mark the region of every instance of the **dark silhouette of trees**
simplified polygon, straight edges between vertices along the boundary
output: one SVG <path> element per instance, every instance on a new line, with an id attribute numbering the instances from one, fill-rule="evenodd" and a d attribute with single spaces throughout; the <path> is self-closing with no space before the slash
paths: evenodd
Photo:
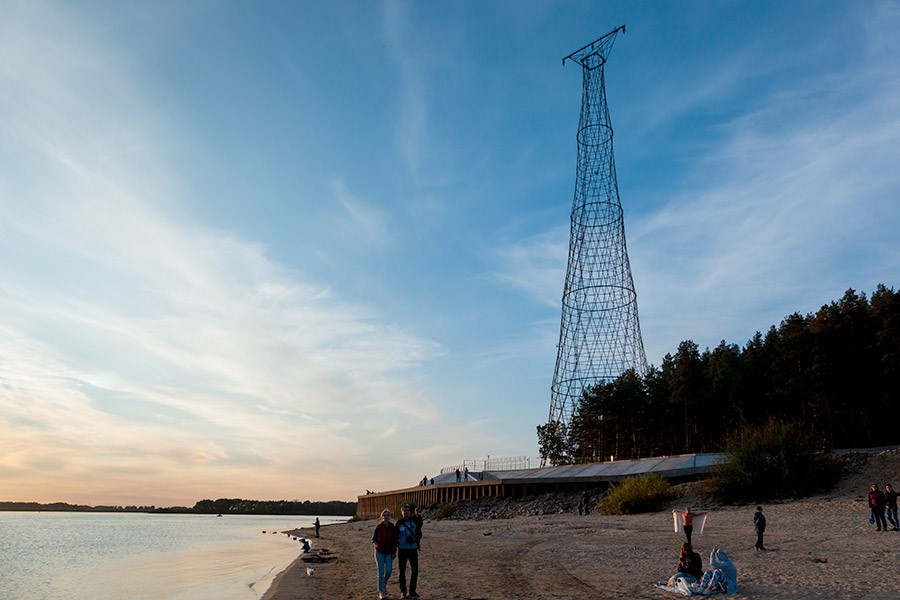
<path id="1" fill-rule="evenodd" d="M 254 514 L 277 515 L 354 515 L 356 511 L 356 502 L 332 501 L 318 502 L 291 500 L 265 501 L 221 498 L 216 500 L 205 499 L 197 502 L 190 512 L 208 514 Z"/>
<path id="2" fill-rule="evenodd" d="M 612 456 L 621 459 L 695 452 L 722 452 L 731 443 L 770 423 L 771 419 L 798 427 L 821 449 L 877 446 L 897 443 L 900 436 L 890 415 L 900 406 L 900 294 L 880 283 L 870 299 L 850 288 L 841 298 L 808 315 L 793 313 L 762 335 L 759 331 L 742 347 L 722 341 L 716 348 L 702 351 L 691 339 L 681 342 L 674 354 L 667 354 L 659 367 L 652 366 L 643 377 L 632 371 L 583 391 L 568 431 L 550 423 L 538 427 L 542 457 L 557 465 L 567 462 L 599 462 Z"/>
<path id="3" fill-rule="evenodd" d="M 788 423 L 772 417 L 765 424 L 749 428 L 742 440 L 729 442 L 726 451 L 728 460 L 718 465 L 707 481 L 707 495 L 722 501 L 731 503 L 744 502 L 758 502 L 787 497 L 801 497 L 829 489 L 836 483 L 841 473 L 842 464 L 839 459 L 821 451 L 814 436 L 805 428 L 797 423 Z"/>
<path id="4" fill-rule="evenodd" d="M 99 506 L 73 505 L 61 502 L 46 504 L 31 502 L 0 502 L 0 511 L 58 511 L 81 512 L 138 512 L 171 513 L 232 514 L 291 515 L 314 515 L 351 516 L 356 513 L 357 502 L 332 501 L 318 502 L 293 500 L 265 501 L 234 499 L 224 499 L 212 500 L 206 499 L 197 502 L 193 507 L 174 506 L 170 507 L 142 506 Z"/>
<path id="5" fill-rule="evenodd" d="M 568 434 L 565 425 L 555 422 L 550 422 L 536 427 L 541 455 L 542 463 L 548 462 L 553 465 L 567 464 L 570 460 Z"/>

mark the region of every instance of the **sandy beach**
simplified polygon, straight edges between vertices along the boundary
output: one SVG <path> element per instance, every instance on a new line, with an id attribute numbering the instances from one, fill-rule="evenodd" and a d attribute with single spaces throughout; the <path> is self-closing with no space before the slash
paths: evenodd
<path id="1" fill-rule="evenodd" d="M 638 598 L 673 599 L 681 596 L 655 588 L 655 583 L 673 574 L 683 536 L 673 532 L 671 510 L 688 504 L 703 508 L 703 503 L 688 494 L 662 512 L 630 516 L 558 514 L 487 520 L 426 520 L 423 531 L 418 592 L 422 598 L 467 599 L 549 598 L 554 599 Z M 900 532 L 878 532 L 868 522 L 866 495 L 871 482 L 900 484 L 900 453 L 874 455 L 843 479 L 832 492 L 807 499 L 766 505 L 768 553 L 754 551 L 753 505 L 712 508 L 704 534 L 694 533 L 694 544 L 706 568 L 712 546 L 724 548 L 738 568 L 741 592 L 733 598 L 808 599 L 819 598 L 900 599 Z M 277 578 L 262 600 L 306 600 L 316 598 L 376 598 L 376 576 L 371 541 L 375 520 L 322 527 L 322 538 L 314 541 L 314 548 L 327 548 L 337 557 L 333 562 L 315 565 L 316 573 L 308 578 L 302 556 Z M 400 598 L 397 566 L 388 586 L 390 598 Z M 312 529 L 302 533 L 312 538 Z"/>

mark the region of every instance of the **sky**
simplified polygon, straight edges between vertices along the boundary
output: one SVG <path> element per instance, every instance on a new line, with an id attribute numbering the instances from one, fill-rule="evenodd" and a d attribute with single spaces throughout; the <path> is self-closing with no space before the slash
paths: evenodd
<path id="1" fill-rule="evenodd" d="M 851 289 L 900 286 L 900 1 L 767 1 L 238 2 L 55 2 L 0 0 L 0 423 L 0 500 L 172 506 L 209 498 L 352 500 L 366 491 L 403 488 L 462 460 L 538 455 L 535 427 L 548 419 L 575 174 L 575 137 L 581 101 L 581 67 L 562 58 L 624 23 L 605 68 L 618 181 L 646 355 L 656 366 L 685 339 L 712 349 L 722 340 L 740 345 L 794 312 L 810 313 Z"/>

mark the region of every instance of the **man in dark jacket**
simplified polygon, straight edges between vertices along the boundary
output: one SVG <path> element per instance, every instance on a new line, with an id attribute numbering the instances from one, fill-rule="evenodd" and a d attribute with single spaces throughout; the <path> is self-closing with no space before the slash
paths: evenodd
<path id="1" fill-rule="evenodd" d="M 761 506 L 757 506 L 756 511 L 753 516 L 753 521 L 757 535 L 757 539 L 755 547 L 757 551 L 765 551 L 763 539 L 766 526 L 766 518 L 763 513 L 763 510 Z"/>
<path id="2" fill-rule="evenodd" d="M 876 531 L 888 531 L 885 516 L 885 496 L 879 489 L 877 484 L 873 483 L 868 494 L 868 503 L 874 517 L 877 528 Z"/>
<path id="3" fill-rule="evenodd" d="M 897 502 L 898 494 L 893 489 L 890 483 L 885 485 L 885 505 L 888 519 L 891 523 L 894 531 L 900 530 L 900 519 L 898 519 L 898 507 Z"/>
<path id="4" fill-rule="evenodd" d="M 398 534 L 398 554 L 400 577 L 401 598 L 419 598 L 416 590 L 418 575 L 418 549 L 421 536 L 421 531 L 409 505 L 404 505 L 402 509 L 402 518 L 398 520 L 396 526 Z M 409 592 L 407 595 L 406 567 L 408 562 L 410 567 Z"/>

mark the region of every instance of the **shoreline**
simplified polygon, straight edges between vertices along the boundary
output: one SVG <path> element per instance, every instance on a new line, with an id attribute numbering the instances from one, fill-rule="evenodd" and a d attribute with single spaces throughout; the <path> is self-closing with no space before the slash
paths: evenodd
<path id="1" fill-rule="evenodd" d="M 466 600 L 480 599 L 539 598 L 570 599 L 623 598 L 673 599 L 679 596 L 654 587 L 674 573 L 679 548 L 685 537 L 672 531 L 671 509 L 704 505 L 691 498 L 681 498 L 661 512 L 626 516 L 580 515 L 569 513 L 486 519 L 426 519 L 423 530 L 418 591 L 421 597 Z M 900 549 L 900 532 L 877 533 L 869 523 L 865 497 L 870 483 L 900 482 L 900 453 L 887 453 L 871 456 L 859 470 L 845 475 L 832 492 L 809 498 L 763 505 L 769 524 L 766 535 L 767 552 L 756 552 L 752 516 L 755 506 L 703 507 L 711 512 L 704 534 L 694 533 L 694 545 L 706 569 L 712 546 L 723 548 L 737 565 L 740 593 L 729 598 L 802 599 L 841 597 L 882 600 L 897 598 L 896 558 Z M 315 576 L 307 577 L 302 554 L 274 579 L 262 600 L 299 600 L 311 598 L 376 598 L 375 567 L 369 542 L 375 520 L 325 526 L 312 549 L 327 548 L 338 558 L 332 563 L 317 564 Z M 388 588 L 390 598 L 399 598 L 397 566 Z M 311 529 L 303 528 L 300 534 L 310 538 Z"/>

